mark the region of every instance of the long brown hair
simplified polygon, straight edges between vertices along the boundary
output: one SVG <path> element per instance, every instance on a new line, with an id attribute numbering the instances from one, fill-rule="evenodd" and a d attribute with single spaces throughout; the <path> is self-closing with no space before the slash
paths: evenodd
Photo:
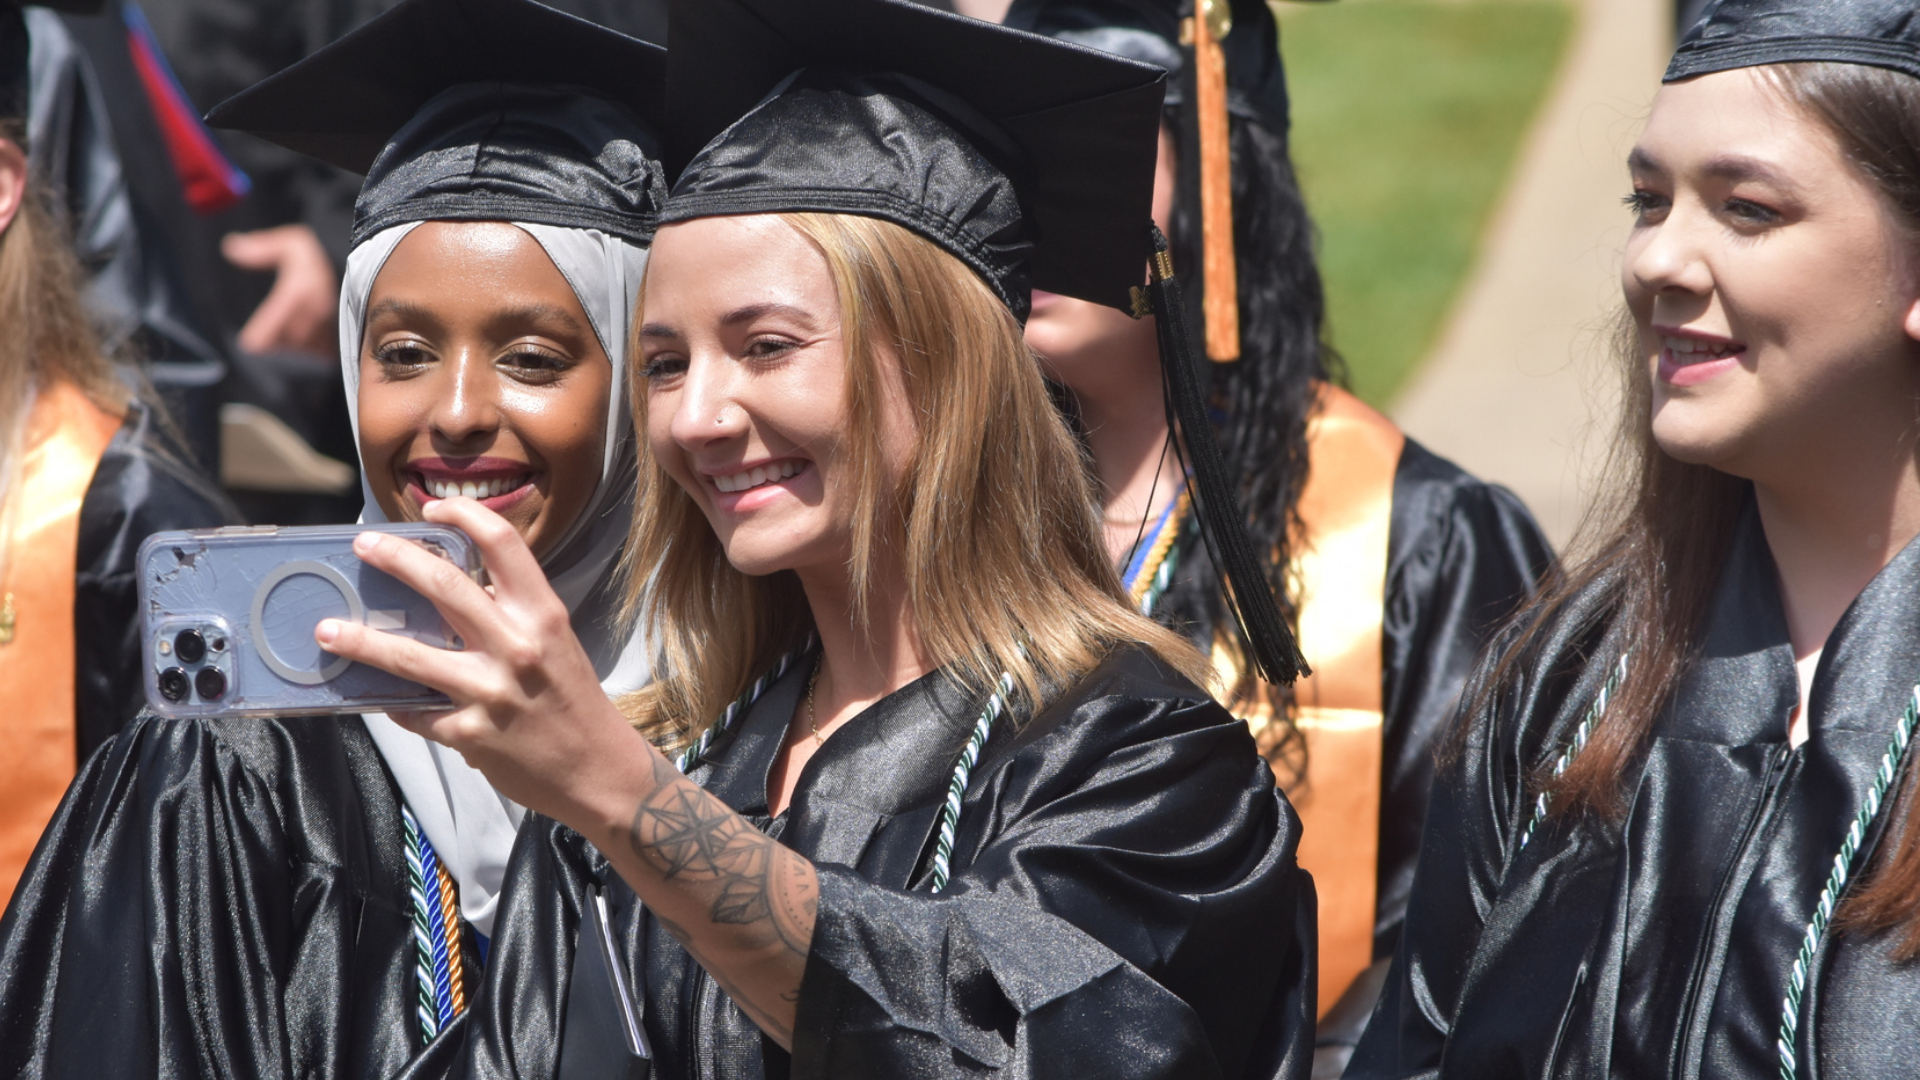
<path id="1" fill-rule="evenodd" d="M 1680 462 L 1661 451 L 1652 438 L 1648 350 L 1630 318 L 1623 318 L 1616 340 L 1626 406 L 1609 473 L 1626 483 L 1592 510 L 1580 533 L 1596 538 L 1545 586 L 1476 702 L 1476 714 L 1520 672 L 1557 659 L 1544 655 L 1569 618 L 1585 619 L 1608 643 L 1598 651 L 1613 657 L 1632 643 L 1627 676 L 1585 747 L 1559 777 L 1536 776 L 1536 786 L 1550 794 L 1554 814 L 1591 811 L 1614 817 L 1623 811 L 1622 775 L 1645 743 L 1673 688 L 1697 657 L 1708 607 L 1751 484 L 1708 467 Z M 1832 131 L 1849 161 L 1885 198 L 1910 253 L 1920 258 L 1920 80 L 1890 70 L 1847 63 L 1792 63 L 1759 68 L 1785 100 Z M 1920 956 L 1920 815 L 1912 812 L 1920 795 L 1920 769 L 1909 768 L 1899 813 L 1862 888 L 1844 903 L 1841 923 L 1866 931 L 1899 930 L 1898 952 L 1904 960 Z"/>
<path id="2" fill-rule="evenodd" d="M 30 183 L 17 213 L 0 237 L 0 457 L 10 478 L 12 458 L 26 420 L 24 407 L 35 388 L 55 379 L 69 380 L 104 410 L 119 414 L 125 407 L 129 392 L 105 357 L 80 298 L 80 271 L 59 218 L 49 210 L 44 190 L 37 183 Z M 0 122 L 0 138 L 23 146 L 21 126 L 15 121 Z"/>
<path id="3" fill-rule="evenodd" d="M 849 365 L 847 405 L 857 492 L 851 569 L 857 617 L 863 617 L 877 554 L 896 544 L 922 649 L 968 689 L 981 694 L 1007 671 L 1023 699 L 1039 707 L 1120 643 L 1141 644 L 1201 686 L 1211 677 L 1208 663 L 1189 643 L 1130 608 L 1102 543 L 1084 452 L 1055 408 L 1016 320 L 975 273 L 936 245 L 892 223 L 847 214 L 779 214 L 823 253 L 835 281 Z M 627 610 L 657 641 L 664 677 L 620 703 L 635 725 L 658 742 L 682 742 L 697 735 L 780 654 L 800 643 L 811 628 L 811 614 L 793 573 L 751 577 L 733 568 L 699 508 L 655 459 L 640 440 L 640 487 L 627 554 Z M 884 484 L 879 443 L 883 363 L 899 363 L 919 429 L 917 448 L 897 491 Z M 647 405 L 645 380 L 632 378 L 635 413 L 644 429 Z"/>

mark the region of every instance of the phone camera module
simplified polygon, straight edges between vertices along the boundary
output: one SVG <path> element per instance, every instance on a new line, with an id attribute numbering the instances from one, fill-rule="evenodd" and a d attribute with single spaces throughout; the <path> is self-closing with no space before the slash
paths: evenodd
<path id="1" fill-rule="evenodd" d="M 220 669 L 209 667 L 198 672 L 194 680 L 195 688 L 202 699 L 208 701 L 217 701 L 226 693 L 228 686 L 226 675 Z"/>
<path id="2" fill-rule="evenodd" d="M 179 661 L 185 664 L 197 664 L 204 658 L 207 651 L 206 641 L 199 631 L 192 629 L 179 631 L 174 640 L 174 652 Z"/>
<path id="3" fill-rule="evenodd" d="M 174 666 L 161 672 L 158 678 L 158 686 L 161 694 L 168 702 L 179 703 L 187 697 L 191 685 L 189 677 L 183 669 Z"/>

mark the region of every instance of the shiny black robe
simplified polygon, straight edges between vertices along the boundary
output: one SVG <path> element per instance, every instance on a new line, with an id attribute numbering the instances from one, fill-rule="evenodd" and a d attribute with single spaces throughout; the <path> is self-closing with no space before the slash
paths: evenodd
<path id="1" fill-rule="evenodd" d="M 1347 1075 L 1355 1078 L 1756 1077 L 1779 1075 L 1775 1047 L 1791 965 L 1837 851 L 1920 676 L 1920 545 L 1911 545 L 1868 585 L 1829 637 L 1811 689 L 1811 735 L 1798 750 L 1786 742 L 1799 688 L 1771 558 L 1751 506 L 1717 585 L 1701 656 L 1656 722 L 1649 744 L 1624 776 L 1625 816 L 1550 817 L 1523 847 L 1518 838 L 1533 813 L 1535 777 L 1560 753 L 1621 651 L 1593 597 L 1583 597 L 1544 655 L 1495 705 L 1471 717 L 1462 750 L 1436 783 L 1409 914 L 1386 990 Z M 1860 1079 L 1914 1075 L 1920 1064 L 1920 965 L 1893 962 L 1890 935 L 1833 930 L 1816 956 L 1800 1021 L 1800 1076 Z M 1897 803 L 1872 826 L 1856 869 L 1856 883 L 1900 807 Z M 1910 761 L 1894 785 L 1899 792 L 1915 765 Z"/>
<path id="2" fill-rule="evenodd" d="M 50 824 L 0 924 L 0 1076 L 11 1078 L 351 1078 L 392 1076 L 422 1049 L 414 1008 L 414 960 L 398 790 L 359 717 L 270 720 L 166 720 L 146 713 L 86 764 Z"/>
<path id="3" fill-rule="evenodd" d="M 1002 721 L 972 775 L 954 849 L 952 882 L 941 896 L 927 891 L 930 839 L 950 774 L 980 706 L 937 672 L 887 697 L 836 731 L 808 764 L 788 812 L 769 817 L 766 779 L 810 670 L 801 663 L 744 715 L 737 733 L 691 773 L 712 793 L 819 866 L 821 892 L 790 1057 L 762 1034 L 636 900 L 594 847 L 569 829 L 535 816 L 522 830 L 503 892 L 486 986 L 466 1025 L 469 1041 L 454 1075 L 532 1079 L 555 1077 L 583 896 L 589 888 L 605 888 L 630 985 L 644 988 L 643 1020 L 661 1080 L 779 1077 L 1304 1077 L 1313 1037 L 1314 915 L 1311 880 L 1293 863 L 1299 827 L 1242 724 L 1178 675 L 1136 649 L 1118 652 L 1039 715 L 1018 726 Z"/>

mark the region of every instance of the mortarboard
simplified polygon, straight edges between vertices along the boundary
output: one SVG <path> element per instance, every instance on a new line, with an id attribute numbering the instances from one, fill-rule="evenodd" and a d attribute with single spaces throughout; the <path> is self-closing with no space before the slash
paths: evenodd
<path id="1" fill-rule="evenodd" d="M 1234 615 L 1265 678 L 1289 683 L 1304 667 L 1262 575 L 1213 440 L 1165 240 L 1151 224 L 1152 186 L 1166 73 L 1158 67 L 899 0 L 674 0 L 669 9 L 668 115 L 676 154 L 701 146 L 683 170 L 661 216 L 662 223 L 719 215 L 814 211 L 880 217 L 922 235 L 974 268 L 1022 320 L 1035 287 L 1145 314 L 1149 294 L 1157 320 L 1170 406 L 1176 415 L 1207 545 L 1230 588 Z M 1149 260 L 1154 266 L 1151 291 L 1141 288 Z"/>
<path id="2" fill-rule="evenodd" d="M 514 220 L 596 230 L 648 244 L 666 189 L 657 132 L 665 78 L 664 50 L 528 0 L 407 0 L 348 35 L 215 107 L 208 122 L 257 136 L 344 169 L 368 174 L 355 210 L 354 244 L 390 225 L 419 220 Z"/>
<path id="3" fill-rule="evenodd" d="M 1730 69 L 1791 62 L 1836 62 L 1886 68 L 1920 78 L 1920 16 L 1911 0 L 1722 0 L 1711 5 L 1681 40 L 1662 81 L 1672 82 Z"/>
<path id="4" fill-rule="evenodd" d="M 1196 154 L 1198 166 L 1189 170 L 1198 186 L 1202 228 L 1204 323 L 1207 356 L 1229 363 L 1240 356 L 1237 269 L 1234 247 L 1229 114 L 1238 115 L 1284 137 L 1289 128 L 1289 104 L 1275 18 L 1264 0 L 1013 0 L 1005 24 L 1160 66 L 1174 76 L 1167 105 L 1191 119 L 1191 142 L 1181 152 Z"/>

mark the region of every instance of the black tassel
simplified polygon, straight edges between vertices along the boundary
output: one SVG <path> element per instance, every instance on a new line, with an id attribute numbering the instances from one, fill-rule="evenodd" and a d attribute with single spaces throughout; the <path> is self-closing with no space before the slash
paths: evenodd
<path id="1" fill-rule="evenodd" d="M 1189 475 L 1190 493 L 1209 555 L 1228 593 L 1227 600 L 1247 652 L 1267 683 L 1290 685 L 1310 671 L 1272 596 L 1261 561 L 1246 532 L 1244 520 L 1213 435 L 1182 300 L 1167 241 L 1157 226 L 1150 224 L 1150 308 L 1156 319 L 1166 396 L 1172 420 L 1176 421 Z M 1136 297 L 1135 315 L 1142 315 L 1144 306 Z"/>

